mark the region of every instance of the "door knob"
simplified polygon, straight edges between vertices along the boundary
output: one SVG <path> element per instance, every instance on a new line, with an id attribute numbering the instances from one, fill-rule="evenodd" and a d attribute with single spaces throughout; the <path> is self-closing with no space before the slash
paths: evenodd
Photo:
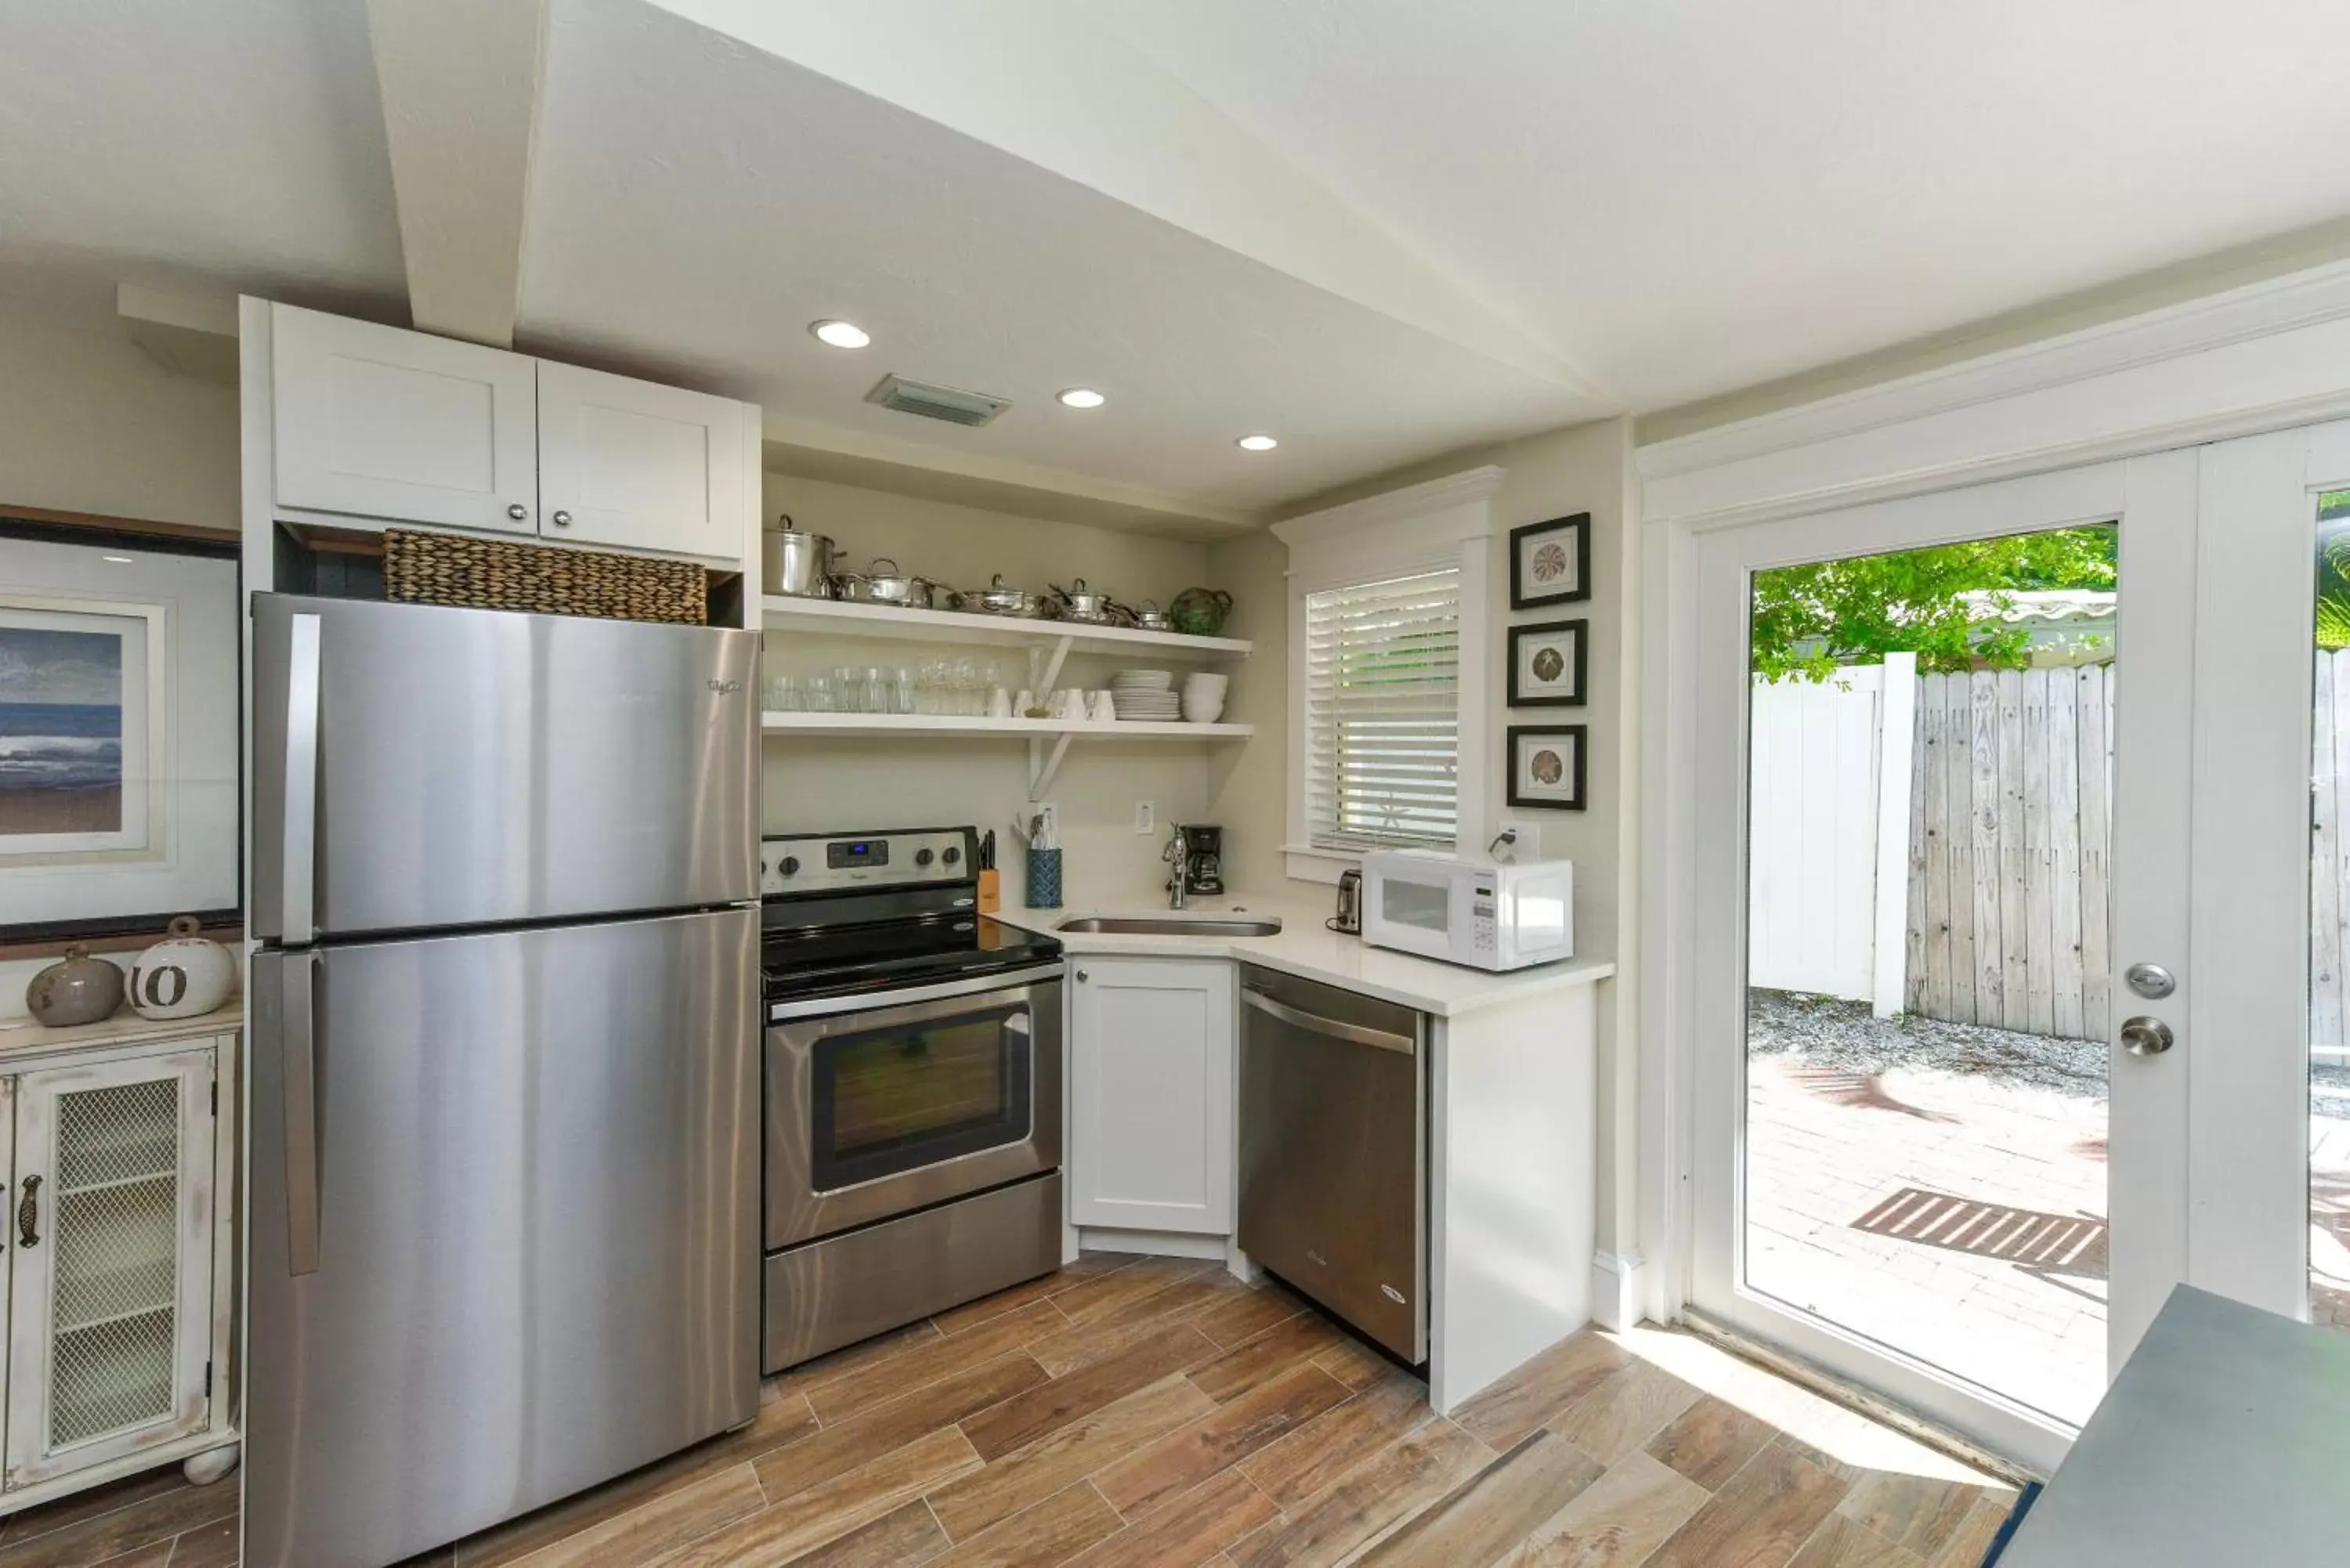
<path id="1" fill-rule="evenodd" d="M 506 506 L 506 514 L 510 519 L 517 521 L 526 520 L 529 514 L 527 507 L 518 502 Z"/>
<path id="2" fill-rule="evenodd" d="M 2123 1047 L 2133 1055 L 2143 1057 L 2161 1054 L 2171 1049 L 2175 1043 L 2174 1033 L 2167 1023 L 2149 1016 L 2133 1016 L 2120 1025 L 2119 1037 Z"/>
<path id="3" fill-rule="evenodd" d="M 2129 966 L 2125 974 L 2126 982 L 2136 994 L 2149 1000 L 2162 1000 L 2173 995 L 2177 989 L 2176 976 L 2164 966 L 2149 963 L 2138 963 Z"/>

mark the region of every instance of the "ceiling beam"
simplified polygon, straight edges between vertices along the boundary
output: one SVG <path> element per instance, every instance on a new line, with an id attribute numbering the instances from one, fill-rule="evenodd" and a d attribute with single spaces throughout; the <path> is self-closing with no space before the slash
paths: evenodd
<path id="1" fill-rule="evenodd" d="M 422 330 L 510 348 L 517 315 L 530 177 L 541 97 L 547 0 L 367 0 L 370 44 L 382 107 L 413 325 Z"/>

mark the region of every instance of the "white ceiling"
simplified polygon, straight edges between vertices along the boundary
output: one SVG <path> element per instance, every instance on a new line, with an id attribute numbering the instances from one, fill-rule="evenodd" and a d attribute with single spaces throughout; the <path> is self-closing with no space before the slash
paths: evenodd
<path id="1" fill-rule="evenodd" d="M 2349 7 L 2336 0 L 1814 0 L 1790 5 L 1740 0 L 1489 0 L 1432 7 L 1421 0 L 1082 0 L 1083 16 L 1119 33 L 1247 129 L 1641 411 L 1723 392 L 2350 212 Z"/>
<path id="2" fill-rule="evenodd" d="M 402 283 L 401 258 L 363 8 L 358 0 L 0 0 L 0 275 L 97 272 L 109 283 L 204 279 L 316 299 L 398 297 Z"/>
<path id="3" fill-rule="evenodd" d="M 1740 0 L 496 0 L 547 7 L 535 141 L 507 150 L 529 167 L 516 334 L 524 346 L 688 379 L 760 400 L 776 449 L 971 476 L 1015 493 L 1067 489 L 1142 517 L 1173 512 L 1224 522 L 1437 452 L 1618 410 L 1649 411 L 1828 363 L 2350 213 L 2350 97 L 2337 84 L 2350 8 L 2333 0 L 1816 0 L 1773 7 Z M 364 0 L 0 0 L 0 283 L 61 275 L 149 283 L 197 279 L 398 317 L 409 288 Z M 884 370 L 1008 396 L 1013 410 L 975 432 L 888 414 L 859 400 Z M 853 356 L 819 348 L 804 327 L 825 314 L 863 321 L 878 343 Z M 1094 414 L 1061 410 L 1051 394 L 1082 381 L 1112 395 Z M 1284 440 L 1263 458 L 1236 452 L 1232 437 L 1262 427 Z"/>

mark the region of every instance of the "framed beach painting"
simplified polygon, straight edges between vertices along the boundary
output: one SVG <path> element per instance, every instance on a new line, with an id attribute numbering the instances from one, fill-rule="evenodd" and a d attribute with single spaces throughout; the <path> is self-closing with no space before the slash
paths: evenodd
<path id="1" fill-rule="evenodd" d="M 164 606 L 76 601 L 0 590 L 0 857 L 19 866 L 28 857 L 66 858 L 165 850 L 151 805 L 151 767 L 167 716 L 160 702 L 154 657 L 169 644 Z"/>
<path id="2" fill-rule="evenodd" d="M 1587 725 L 1509 726 L 1505 730 L 1506 803 L 1509 806 L 1575 810 L 1586 809 Z"/>
<path id="3" fill-rule="evenodd" d="M 1514 707 L 1555 707 L 1581 705 L 1586 701 L 1588 659 L 1586 621 L 1578 619 L 1511 626 L 1508 629 L 1508 705 Z"/>
<path id="4" fill-rule="evenodd" d="M 20 526 L 0 514 L 0 942 L 159 930 L 172 915 L 195 914 L 213 925 L 235 923 L 240 880 L 238 564 L 218 549 L 147 539 L 82 543 L 59 530 Z"/>

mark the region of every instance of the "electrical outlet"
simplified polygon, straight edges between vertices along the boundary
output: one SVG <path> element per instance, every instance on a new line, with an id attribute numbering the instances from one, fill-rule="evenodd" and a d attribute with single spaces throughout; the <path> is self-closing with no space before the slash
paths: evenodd
<path id="1" fill-rule="evenodd" d="M 1134 815 L 1134 830 L 1137 835 L 1148 836 L 1155 833 L 1155 806 L 1153 801 L 1142 800 L 1136 803 Z"/>
<path id="2" fill-rule="evenodd" d="M 1540 826 L 1534 820 L 1504 815 L 1495 823 L 1494 836 L 1513 830 L 1516 836 L 1513 843 L 1494 843 L 1491 846 L 1495 859 L 1507 863 L 1535 860 L 1542 857 Z"/>

